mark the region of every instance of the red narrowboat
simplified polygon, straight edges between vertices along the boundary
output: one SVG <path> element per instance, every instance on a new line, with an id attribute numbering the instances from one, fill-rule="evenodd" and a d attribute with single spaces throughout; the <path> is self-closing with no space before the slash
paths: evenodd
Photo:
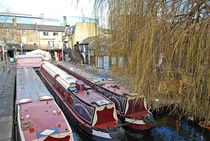
<path id="1" fill-rule="evenodd" d="M 99 140 L 112 140 L 117 137 L 114 135 L 121 135 L 124 133 L 122 128 L 118 128 L 118 119 L 115 106 L 110 100 L 103 96 L 97 93 L 89 86 L 83 83 L 83 81 L 79 80 L 65 72 L 56 66 L 48 62 L 43 62 L 40 69 L 40 73 L 41 75 L 49 85 L 54 92 L 56 98 L 59 103 L 62 107 L 68 118 L 82 131 L 86 134 L 92 139 Z"/>
<path id="2" fill-rule="evenodd" d="M 41 65 L 43 58 L 42 56 L 38 55 L 18 55 L 17 58 L 17 67 L 28 67 L 39 68 Z"/>
<path id="3" fill-rule="evenodd" d="M 75 63 L 63 62 L 59 62 L 57 66 L 78 79 L 82 80 L 96 90 L 115 103 L 118 114 L 118 116 L 123 122 L 125 126 L 125 127 L 129 127 L 129 128 L 142 131 L 143 130 L 148 130 L 152 128 L 152 125 L 154 121 L 152 114 L 147 108 L 146 101 L 145 97 L 143 95 L 139 95 L 129 90 L 129 88 L 116 83 L 114 80 L 96 73 L 90 69 L 89 68 L 88 70 L 86 66 L 80 66 L 79 64 Z"/>
<path id="4" fill-rule="evenodd" d="M 202 121 L 198 123 L 199 126 L 210 131 L 210 119 L 209 121 L 203 122 Z"/>
<path id="5" fill-rule="evenodd" d="M 18 125 L 17 129 L 18 133 L 18 140 L 23 141 L 72 141 L 74 140 L 71 128 L 66 118 L 63 113 L 54 100 L 53 96 L 49 92 L 38 76 L 33 68 L 29 68 L 23 67 L 25 68 L 17 68 L 16 83 L 16 99 L 17 121 Z"/>

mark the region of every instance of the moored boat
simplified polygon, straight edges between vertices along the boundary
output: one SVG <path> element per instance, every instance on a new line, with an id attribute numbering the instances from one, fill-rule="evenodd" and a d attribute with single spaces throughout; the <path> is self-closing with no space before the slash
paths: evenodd
<path id="1" fill-rule="evenodd" d="M 198 123 L 199 126 L 210 131 L 210 121 L 206 122 L 202 122 L 202 121 Z"/>
<path id="2" fill-rule="evenodd" d="M 41 65 L 42 60 L 43 60 L 42 56 L 38 55 L 18 55 L 17 58 L 17 67 L 28 67 L 39 68 Z"/>
<path id="3" fill-rule="evenodd" d="M 118 84 L 112 79 L 103 76 L 98 74 L 98 75 L 94 72 L 87 71 L 87 69 L 74 63 L 64 62 L 60 62 L 57 66 L 75 77 L 84 81 L 84 82 L 92 87 L 115 103 L 118 114 L 118 116 L 123 122 L 125 126 L 136 130 L 148 130 L 152 128 L 153 120 L 154 122 L 153 117 L 151 112 L 147 109 L 146 100 L 144 96 L 132 92 L 128 87 L 122 86 Z"/>
<path id="4" fill-rule="evenodd" d="M 48 62 L 43 62 L 41 66 L 40 73 L 41 75 L 54 92 L 56 98 L 59 104 L 62 108 L 70 120 L 81 130 L 85 133 L 89 135 L 91 139 L 100 140 L 113 140 L 118 135 L 122 136 L 124 131 L 120 128 L 118 128 L 118 117 L 117 117 L 115 105 L 108 99 L 92 90 L 90 86 L 86 85 L 83 81 L 79 80 L 68 74 L 54 65 Z"/>
<path id="5" fill-rule="evenodd" d="M 28 68 L 25 67 L 21 68 L 17 68 L 16 83 L 16 97 L 17 95 L 16 102 L 17 115 L 18 129 L 18 140 L 23 141 L 72 141 L 74 140 L 72 131 L 70 126 L 66 118 L 63 113 L 54 100 L 53 96 L 49 92 L 38 76 L 33 68 Z"/>

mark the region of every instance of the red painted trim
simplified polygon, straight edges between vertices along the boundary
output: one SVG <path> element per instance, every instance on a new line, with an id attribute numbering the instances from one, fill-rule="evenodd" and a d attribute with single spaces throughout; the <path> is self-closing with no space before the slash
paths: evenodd
<path id="1" fill-rule="evenodd" d="M 201 127 L 206 129 L 209 130 L 210 130 L 210 126 L 206 126 L 205 127 L 204 122 L 200 122 L 198 123 L 200 127 L 201 125 Z"/>
<path id="2" fill-rule="evenodd" d="M 125 122 L 126 126 L 126 127 L 137 130 L 144 131 L 149 130 L 153 127 L 152 126 L 148 124 L 142 125 L 133 124 Z"/>
<path id="3" fill-rule="evenodd" d="M 70 135 L 66 136 L 62 138 L 54 138 L 56 137 L 49 136 L 45 139 L 43 140 L 46 141 L 70 141 L 70 136 L 68 136 Z"/>

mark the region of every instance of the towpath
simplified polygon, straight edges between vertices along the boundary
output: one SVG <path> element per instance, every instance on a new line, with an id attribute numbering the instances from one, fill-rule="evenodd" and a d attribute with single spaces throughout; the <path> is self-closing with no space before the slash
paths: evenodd
<path id="1" fill-rule="evenodd" d="M 11 141 L 13 140 L 14 126 L 13 120 L 14 106 L 14 99 L 15 81 L 15 66 L 14 64 L 4 65 L 2 62 L 0 65 L 0 141 Z"/>

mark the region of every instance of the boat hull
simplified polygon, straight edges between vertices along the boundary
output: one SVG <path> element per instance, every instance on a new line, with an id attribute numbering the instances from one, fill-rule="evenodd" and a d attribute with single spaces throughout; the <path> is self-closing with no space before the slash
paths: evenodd
<path id="1" fill-rule="evenodd" d="M 125 121 L 125 115 L 126 117 L 125 111 L 126 107 L 132 107 L 135 105 L 130 105 L 130 103 L 127 103 L 128 99 L 127 97 L 123 97 L 114 93 L 111 92 L 105 89 L 99 85 L 98 85 L 86 78 L 78 74 L 77 73 L 70 70 L 64 65 L 60 64 L 58 64 L 58 67 L 65 71 L 69 74 L 79 79 L 84 81 L 85 83 L 89 85 L 94 89 L 100 93 L 102 95 L 108 98 L 113 102 L 114 102 L 118 111 L 118 116 L 121 121 L 122 121 L 124 126 L 135 130 L 145 131 L 146 130 L 150 130 L 152 128 L 152 124 L 144 123 L 142 119 L 138 124 L 134 124 L 132 121 L 138 121 L 140 120 L 136 119 L 133 120 L 130 122 Z M 147 116 L 147 112 L 144 116 L 146 117 Z M 130 118 L 134 118 L 136 117 L 132 117 Z M 141 114 L 140 116 L 142 116 Z"/>
<path id="2" fill-rule="evenodd" d="M 89 140 L 95 139 L 93 140 L 102 140 L 100 141 L 109 140 L 113 140 L 113 138 L 111 137 L 109 132 L 103 131 L 104 132 L 96 130 L 98 129 L 93 129 L 88 123 L 82 122 L 81 123 L 81 119 L 74 113 L 74 111 L 64 99 L 61 95 L 55 88 L 52 81 L 49 81 L 49 78 L 46 78 L 51 76 L 48 76 L 41 71 L 41 73 L 40 71 L 41 77 L 45 84 L 50 87 L 50 90 L 51 92 L 54 96 L 55 100 L 63 111 L 69 121 L 72 123 L 79 133 L 81 133 L 81 131 L 84 136 L 86 141 L 88 137 Z"/>
<path id="3" fill-rule="evenodd" d="M 199 124 L 198 122 L 199 126 L 209 131 L 210 131 L 210 126 L 204 125 L 204 122 L 199 122 Z"/>

